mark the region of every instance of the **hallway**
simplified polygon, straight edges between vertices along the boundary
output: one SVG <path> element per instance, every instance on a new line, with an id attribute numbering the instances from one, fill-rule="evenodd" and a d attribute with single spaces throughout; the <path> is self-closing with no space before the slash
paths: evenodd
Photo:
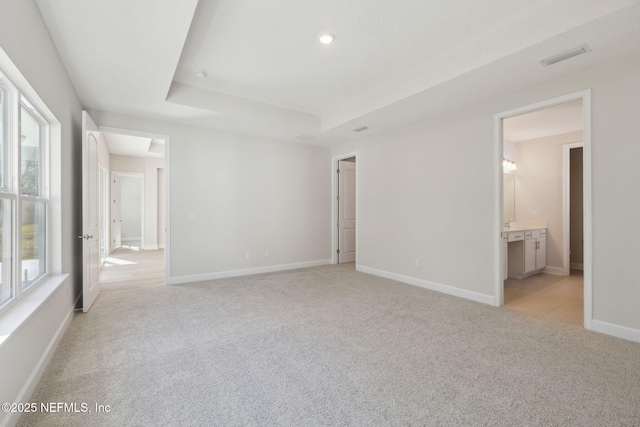
<path id="1" fill-rule="evenodd" d="M 164 267 L 164 250 L 136 250 L 125 248 L 119 248 L 111 253 L 107 258 L 100 274 L 100 279 L 102 291 L 106 291 L 137 288 L 153 287 L 165 284 Z"/>

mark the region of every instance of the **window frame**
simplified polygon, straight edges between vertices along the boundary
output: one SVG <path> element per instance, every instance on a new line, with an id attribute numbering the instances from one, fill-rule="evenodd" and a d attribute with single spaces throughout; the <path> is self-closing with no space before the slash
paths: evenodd
<path id="1" fill-rule="evenodd" d="M 17 302 L 37 288 L 51 276 L 51 212 L 50 208 L 51 158 L 50 152 L 51 136 L 51 124 L 43 113 L 17 85 L 13 83 L 4 70 L 0 68 L 0 87 L 5 93 L 4 103 L 4 119 L 3 170 L 5 186 L 0 187 L 0 199 L 10 200 L 11 212 L 11 258 L 10 262 L 11 273 L 6 275 L 3 271 L 3 281 L 9 277 L 11 285 L 11 297 L 5 302 L 0 301 L 0 314 L 4 313 Z M 27 202 L 42 203 L 44 207 L 44 230 L 40 238 L 44 238 L 43 260 L 40 267 L 45 271 L 25 287 L 22 278 L 22 204 Z M 40 143 L 38 156 L 39 182 L 39 192 L 37 196 L 22 194 L 21 143 L 21 123 L 23 110 L 39 125 Z"/>
<path id="2" fill-rule="evenodd" d="M 9 117 L 8 106 L 12 104 L 11 99 L 11 86 L 7 85 L 6 81 L 0 69 L 0 91 L 4 92 L 5 96 L 3 98 L 3 108 L 1 112 L 3 125 L 1 139 L 2 137 L 2 162 L 10 161 L 10 157 L 8 151 L 9 130 L 10 124 L 8 118 Z M 0 178 L 2 179 L 2 185 L 0 185 L 0 192 L 6 191 L 10 188 L 7 169 L 4 164 Z"/>

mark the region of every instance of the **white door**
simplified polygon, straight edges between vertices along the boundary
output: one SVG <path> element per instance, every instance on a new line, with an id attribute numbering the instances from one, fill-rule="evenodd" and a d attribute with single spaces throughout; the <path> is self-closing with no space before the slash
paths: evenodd
<path id="1" fill-rule="evenodd" d="M 355 162 L 343 161 L 339 161 L 338 176 L 338 246 L 338 263 L 354 262 L 356 258 L 356 166 Z"/>
<path id="2" fill-rule="evenodd" d="M 83 312 L 88 311 L 100 292 L 99 275 L 99 264 L 100 260 L 99 245 L 99 192 L 98 185 L 99 181 L 98 142 L 99 135 L 97 127 L 87 113 L 83 110 L 82 117 L 83 132 L 82 145 L 83 166 L 82 171 L 83 236 L 79 236 L 83 241 Z"/>
<path id="3" fill-rule="evenodd" d="M 121 237 L 121 222 L 122 224 L 120 205 L 120 188 L 119 175 L 113 173 L 113 179 L 111 203 L 112 207 L 112 250 L 118 249 L 122 246 Z"/>
<path id="4" fill-rule="evenodd" d="M 102 267 L 109 253 L 108 246 L 108 230 L 107 230 L 109 218 L 106 209 L 109 205 L 108 194 L 107 190 L 109 179 L 106 171 L 100 164 L 99 169 L 99 230 L 100 236 L 99 240 L 100 248 L 99 246 L 100 256 L 100 267 Z"/>

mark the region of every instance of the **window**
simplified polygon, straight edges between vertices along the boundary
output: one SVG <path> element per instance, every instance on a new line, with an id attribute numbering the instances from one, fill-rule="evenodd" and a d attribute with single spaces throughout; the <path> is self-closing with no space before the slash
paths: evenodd
<path id="1" fill-rule="evenodd" d="M 24 95 L 0 70 L 0 280 L 0 310 L 21 297 L 24 293 L 47 276 L 49 272 L 47 259 L 49 202 L 48 185 L 48 145 L 49 125 L 42 115 L 29 101 Z"/>

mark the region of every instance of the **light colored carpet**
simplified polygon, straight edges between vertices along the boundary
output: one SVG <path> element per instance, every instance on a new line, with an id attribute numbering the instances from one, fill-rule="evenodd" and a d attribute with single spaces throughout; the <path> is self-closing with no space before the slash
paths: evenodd
<path id="1" fill-rule="evenodd" d="M 102 293 L 89 313 L 76 315 L 31 401 L 40 402 L 86 402 L 112 406 L 110 413 L 39 413 L 23 415 L 19 425 L 74 426 L 98 425 L 309 426 L 449 426 L 454 425 L 529 426 L 640 426 L 640 344 L 586 331 L 579 327 L 536 318 L 503 308 L 495 308 L 361 273 L 348 266 L 325 266 L 307 269 L 183 285 L 121 290 Z"/>

